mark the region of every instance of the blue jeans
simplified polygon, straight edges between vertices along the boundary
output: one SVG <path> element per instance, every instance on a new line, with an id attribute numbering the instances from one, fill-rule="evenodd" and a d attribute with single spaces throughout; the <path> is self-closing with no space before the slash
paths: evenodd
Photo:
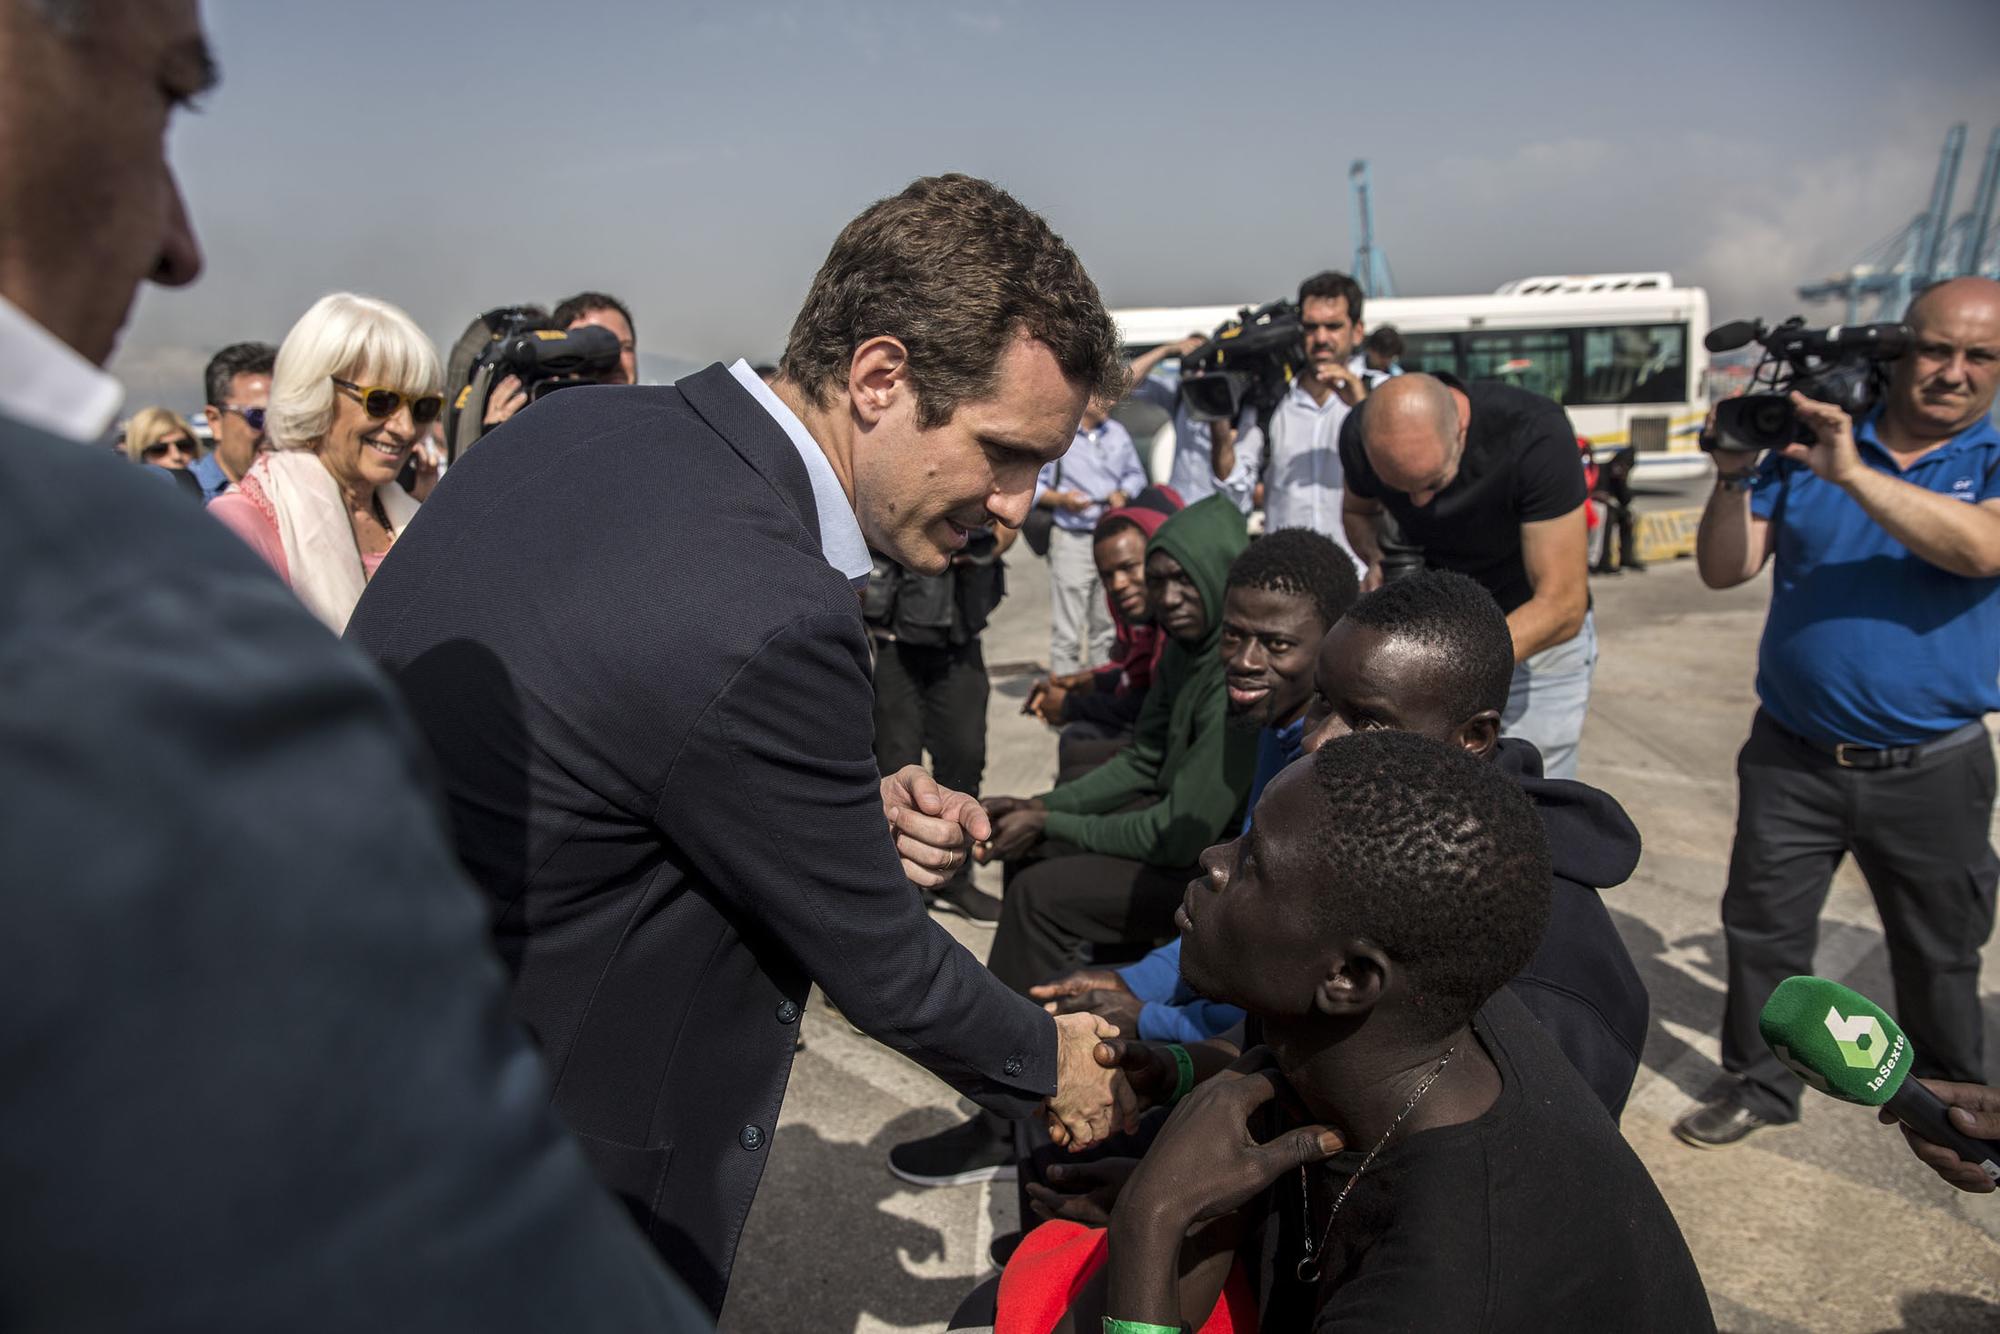
<path id="1" fill-rule="evenodd" d="M 1508 702 L 1502 716 L 1502 735 L 1530 740 L 1542 754 L 1545 777 L 1575 779 L 1577 753 L 1588 705 L 1591 679 L 1598 653 L 1593 611 L 1587 614 L 1581 630 L 1571 639 L 1535 653 L 1515 667 Z"/>

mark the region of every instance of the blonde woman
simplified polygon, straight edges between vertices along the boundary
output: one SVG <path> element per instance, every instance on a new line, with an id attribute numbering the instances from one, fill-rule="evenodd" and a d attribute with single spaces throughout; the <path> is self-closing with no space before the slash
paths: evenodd
<path id="1" fill-rule="evenodd" d="M 163 407 L 148 407 L 134 413 L 127 423 L 124 439 L 124 450 L 133 463 L 148 463 L 171 469 L 188 469 L 198 455 L 198 447 L 194 434 L 183 419 L 171 410 Z"/>
<path id="2" fill-rule="evenodd" d="M 265 422 L 270 443 L 234 490 L 219 497 L 208 508 L 273 566 L 310 610 L 338 633 L 342 630 L 368 581 L 419 504 L 395 479 L 441 409 L 441 368 L 433 346 L 408 316 L 390 303 L 340 292 L 320 299 L 289 332 L 277 353 Z"/>

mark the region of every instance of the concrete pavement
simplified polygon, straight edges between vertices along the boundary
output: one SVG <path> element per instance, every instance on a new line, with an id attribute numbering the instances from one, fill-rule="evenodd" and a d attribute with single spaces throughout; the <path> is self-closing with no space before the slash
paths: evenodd
<path id="1" fill-rule="evenodd" d="M 1810 1095 L 1800 1126 L 1763 1132 L 1734 1150 L 1700 1153 L 1673 1140 L 1667 1130 L 1715 1078 L 1723 955 L 1717 914 L 1735 807 L 1733 763 L 1755 705 L 1751 684 L 1768 583 L 1712 594 L 1685 560 L 1593 583 L 1602 646 L 1580 776 L 1618 796 L 1643 832 L 1647 850 L 1636 877 L 1606 898 L 1652 992 L 1653 1028 L 1623 1129 L 1673 1207 L 1704 1274 L 1721 1328 L 1736 1331 L 1992 1330 L 2000 1327 L 2000 1196 L 1962 1196 L 1937 1181 L 1869 1111 Z M 810 1330 L 870 1333 L 941 1330 L 960 1297 L 989 1269 L 985 1251 L 992 1234 L 1015 1227 L 1012 1185 L 915 1191 L 891 1177 L 884 1160 L 892 1143 L 948 1125 L 969 1105 L 917 1066 L 857 1034 L 816 1000 L 803 1023 L 804 1038 L 762 1189 L 746 1226 L 723 1328 L 731 1334 Z M 1048 628 L 1045 566 L 1020 547 L 1009 560 L 1012 591 L 985 639 L 994 672 L 987 791 L 1041 791 L 1053 769 L 1054 734 L 1017 713 L 1032 676 L 1009 666 L 1045 660 Z M 1837 877 L 1824 919 L 1818 970 L 1892 1006 L 1883 942 L 1865 886 L 1850 865 Z M 1988 944 L 1981 983 L 1990 1033 L 2000 1042 L 2000 946 Z M 946 927 L 982 956 L 992 932 L 945 916 Z"/>

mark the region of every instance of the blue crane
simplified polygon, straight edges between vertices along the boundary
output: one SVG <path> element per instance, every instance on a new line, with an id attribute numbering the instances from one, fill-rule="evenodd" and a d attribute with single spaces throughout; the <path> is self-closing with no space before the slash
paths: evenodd
<path id="1" fill-rule="evenodd" d="M 1354 254 L 1351 271 L 1366 297 L 1388 297 L 1394 295 L 1394 284 L 1386 258 L 1375 244 L 1372 202 L 1372 181 L 1367 160 L 1356 160 L 1351 163 L 1348 174 L 1351 205 L 1351 233 L 1354 239 Z"/>
<path id="2" fill-rule="evenodd" d="M 1950 211 L 1966 137 L 1966 126 L 1960 123 L 1947 132 L 1927 210 L 1867 251 L 1844 275 L 1798 288 L 1800 298 L 1807 301 L 1844 300 L 1847 324 L 1861 321 L 1864 301 L 1875 299 L 1874 319 L 1899 319 L 1917 291 L 1940 279 L 1968 274 L 2000 277 L 2000 231 L 1992 223 L 1996 191 L 2000 191 L 2000 128 L 1996 128 L 1985 155 L 1970 210 L 1953 220 Z"/>

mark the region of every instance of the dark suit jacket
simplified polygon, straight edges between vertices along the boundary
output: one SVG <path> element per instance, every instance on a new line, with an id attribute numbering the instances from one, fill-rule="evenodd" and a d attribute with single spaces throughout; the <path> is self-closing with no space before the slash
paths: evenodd
<path id="1" fill-rule="evenodd" d="M 450 471 L 373 579 L 347 631 L 397 678 L 442 767 L 462 858 L 491 897 L 497 941 L 514 974 L 513 1002 L 555 1071 L 557 1109 L 672 1265 L 717 1308 L 777 1119 L 809 979 L 816 980 L 854 1023 L 995 1110 L 1022 1116 L 1056 1088 L 1053 1020 L 997 981 L 929 917 L 898 864 L 880 806 L 864 628 L 855 589 L 824 560 L 807 470 L 787 435 L 721 365 L 667 388 L 573 388 L 551 396 L 487 437 Z"/>
<path id="2" fill-rule="evenodd" d="M 0 419 L 0 1053 L 0 1324 L 23 1330 L 693 1330 L 707 1321 L 597 1185 L 546 1106 L 546 1081 L 527 1038 L 502 1017 L 503 973 L 487 945 L 480 899 L 453 861 L 418 737 L 369 663 L 334 640 L 245 546 L 185 497 L 122 460 Z"/>

